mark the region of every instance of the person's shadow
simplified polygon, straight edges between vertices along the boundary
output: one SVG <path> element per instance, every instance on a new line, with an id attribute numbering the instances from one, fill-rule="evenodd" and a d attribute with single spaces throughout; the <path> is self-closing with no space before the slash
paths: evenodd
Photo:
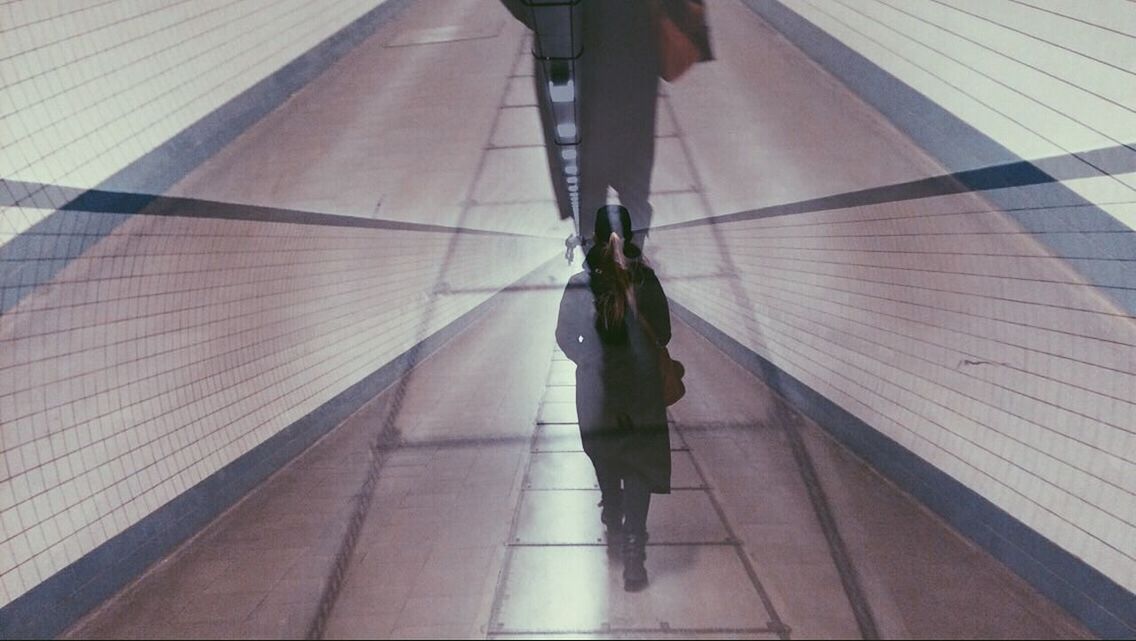
<path id="1" fill-rule="evenodd" d="M 625 0 L 583 0 L 574 7 L 581 12 L 582 55 L 575 61 L 580 140 L 578 151 L 579 236 L 582 241 L 590 240 L 595 221 L 595 212 L 606 203 L 609 186 L 617 193 L 620 203 L 630 211 L 640 246 L 648 235 L 653 212 L 649 199 L 655 149 L 655 132 L 659 81 L 657 53 L 653 37 L 649 3 Z M 552 120 L 545 65 L 538 60 L 534 74 L 536 95 L 539 103 L 550 170 L 562 219 L 573 215 L 566 183 L 562 178 L 562 162 L 554 134 L 556 123 Z M 532 28 L 532 8 L 522 0 L 501 0 L 514 17 Z"/>

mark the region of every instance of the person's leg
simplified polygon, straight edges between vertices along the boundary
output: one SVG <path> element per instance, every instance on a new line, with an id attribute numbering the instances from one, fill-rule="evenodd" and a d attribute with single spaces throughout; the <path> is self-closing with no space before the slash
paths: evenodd
<path id="1" fill-rule="evenodd" d="M 625 516 L 625 528 L 631 533 L 646 535 L 647 531 L 646 525 L 651 496 L 650 489 L 646 481 L 639 474 L 631 472 L 626 474 L 623 479 L 623 508 Z"/>
<path id="2" fill-rule="evenodd" d="M 627 133 L 618 170 L 612 173 L 610 181 L 618 194 L 620 203 L 630 211 L 636 244 L 643 246 L 649 234 L 653 217 L 653 208 L 650 202 L 652 173 L 655 162 L 655 151 L 654 124 L 656 113 L 655 95 L 658 85 L 652 84 L 643 88 L 644 98 L 635 101 L 643 122 L 641 130 Z"/>
<path id="3" fill-rule="evenodd" d="M 618 469 L 608 461 L 596 458 L 593 462 L 601 492 L 601 521 L 609 530 L 620 530 L 622 526 L 624 497 L 621 487 L 621 477 Z"/>
<path id="4" fill-rule="evenodd" d="M 651 495 L 647 481 L 638 474 L 631 471 L 623 477 L 624 489 L 623 495 L 625 517 L 623 554 L 625 590 L 636 591 L 647 586 L 647 575 L 644 563 L 647 538 L 646 524 Z"/>

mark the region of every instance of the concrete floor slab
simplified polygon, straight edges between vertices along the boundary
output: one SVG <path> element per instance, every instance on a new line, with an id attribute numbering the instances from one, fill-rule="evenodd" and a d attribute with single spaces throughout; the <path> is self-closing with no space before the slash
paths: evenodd
<path id="1" fill-rule="evenodd" d="M 544 147 L 527 147 L 525 148 L 513 148 L 491 149 L 485 153 L 481 177 L 473 193 L 473 199 L 479 203 L 506 203 L 530 201 L 550 201 L 553 197 L 552 184 L 549 177 Z"/>
<path id="2" fill-rule="evenodd" d="M 572 377 L 573 383 L 576 370 L 576 364 L 567 359 L 561 360 L 554 359 L 550 371 L 550 377 L 560 380 L 565 378 Z"/>
<path id="3" fill-rule="evenodd" d="M 552 402 L 575 402 L 575 386 L 551 386 L 546 389 L 545 395 L 542 400 L 542 404 Z"/>
<path id="4" fill-rule="evenodd" d="M 542 402 L 537 419 L 537 423 L 542 425 L 547 424 L 567 424 L 574 425 L 578 424 L 578 418 L 576 408 L 575 399 L 565 402 L 552 402 L 548 401 Z"/>
<path id="5" fill-rule="evenodd" d="M 459 17 L 453 24 L 441 25 L 433 25 L 423 28 L 404 30 L 386 43 L 386 47 L 394 47 L 418 45 L 438 44 L 483 38 L 492 38 L 499 34 L 504 24 L 504 20 L 498 16 L 486 16 L 484 20 L 476 21 L 464 20 Z"/>
<path id="6" fill-rule="evenodd" d="M 598 487 L 594 470 L 589 459 L 583 453 L 555 452 L 541 452 L 532 454 L 531 464 L 525 484 L 525 489 L 592 489 Z"/>
<path id="7" fill-rule="evenodd" d="M 577 634 L 572 633 L 556 634 L 530 634 L 518 635 L 505 633 L 488 635 L 487 638 L 504 640 L 521 638 L 541 641 L 546 640 L 573 639 L 596 640 L 665 640 L 669 639 L 694 640 L 753 640 L 776 639 L 780 638 L 776 633 L 755 631 L 718 632 L 714 633 L 698 632 L 684 630 L 680 631 L 620 632 Z"/>
<path id="8" fill-rule="evenodd" d="M 657 110 L 656 119 L 656 126 L 655 135 L 658 137 L 672 137 L 678 135 L 678 130 L 673 116 L 670 110 L 665 108 L 661 108 Z"/>
<path id="9" fill-rule="evenodd" d="M 602 544 L 605 540 L 603 529 L 599 521 L 599 490 L 543 490 L 523 492 L 519 508 L 516 528 L 512 544 L 523 545 L 557 545 L 561 544 L 592 545 Z M 729 541 L 729 534 L 718 517 L 706 492 L 687 490 L 677 490 L 668 495 L 656 495 L 652 497 L 648 521 L 651 549 L 656 544 L 720 544 Z"/>
<path id="10" fill-rule="evenodd" d="M 534 452 L 583 452 L 580 436 L 578 425 L 572 424 L 543 424 L 537 426 L 532 448 Z M 672 427 L 670 443 L 672 452 L 684 451 L 688 449 Z M 550 387 L 549 390 L 566 389 L 558 387 Z"/>
<path id="11" fill-rule="evenodd" d="M 546 446 L 534 454 L 526 485 L 526 489 L 592 489 L 597 487 L 594 468 L 586 455 L 576 448 L 566 451 L 554 451 L 545 448 L 553 444 L 571 443 L 570 428 L 576 428 L 576 442 L 579 443 L 579 431 L 575 426 L 543 426 L 538 433 L 537 443 Z M 702 488 L 704 484 L 689 454 L 682 451 L 672 451 L 672 489 Z M 559 434 L 553 431 L 550 435 L 546 427 L 562 428 Z M 672 448 L 679 443 L 672 442 Z"/>
<path id="12" fill-rule="evenodd" d="M 544 424 L 537 427 L 532 447 L 533 452 L 583 452 L 578 425 Z"/>
<path id="13" fill-rule="evenodd" d="M 680 140 L 674 137 L 656 138 L 656 149 L 655 162 L 652 174 L 651 189 L 652 193 L 663 192 L 684 192 L 697 191 L 699 187 Z"/>
<path id="14" fill-rule="evenodd" d="M 668 629 L 741 629 L 755 631 L 765 628 L 768 622 L 759 598 L 733 548 L 726 546 L 654 546 L 649 549 L 647 563 L 651 583 L 649 589 L 639 593 L 624 593 L 620 564 L 612 559 L 604 547 L 551 546 L 516 548 L 510 563 L 500 608 L 490 627 L 490 632 L 604 634 L 613 628 L 623 631 L 662 631 Z"/>
<path id="15" fill-rule="evenodd" d="M 490 144 L 498 147 L 531 146 L 543 147 L 544 140 L 538 108 L 534 106 L 529 107 L 513 107 L 500 110 L 495 127 L 490 139 Z"/>
<path id="16" fill-rule="evenodd" d="M 531 79 L 523 77 L 511 77 L 508 83 L 503 105 L 508 106 L 534 106 L 537 104 L 535 94 L 534 85 Z"/>
<path id="17" fill-rule="evenodd" d="M 464 210 L 462 223 L 464 228 L 526 234 L 563 239 L 572 231 L 572 221 L 560 219 L 560 210 L 549 193 L 549 199 L 544 201 L 526 201 L 514 203 L 472 204 Z"/>

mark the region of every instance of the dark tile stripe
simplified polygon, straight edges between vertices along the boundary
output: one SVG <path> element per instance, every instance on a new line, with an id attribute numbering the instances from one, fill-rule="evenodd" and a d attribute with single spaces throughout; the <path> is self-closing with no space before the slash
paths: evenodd
<path id="1" fill-rule="evenodd" d="M 142 214 L 148 216 L 159 216 L 197 218 L 354 228 L 457 233 L 506 236 L 533 236 L 526 234 L 376 218 L 368 218 L 278 207 L 218 201 L 197 198 L 120 192 L 97 189 L 84 189 L 0 179 L 5 185 L 25 188 L 31 193 L 63 193 L 74 197 L 58 210 L 91 214 Z M 13 200 L 6 200 L 0 191 L 0 207 L 21 204 Z M 9 259 L 18 259 L 7 246 L 0 248 L 0 255 L 7 250 Z M 54 233 L 68 235 L 67 231 L 51 228 Z M 33 233 L 24 233 L 17 241 L 25 236 L 36 237 Z"/>
<path id="2" fill-rule="evenodd" d="M 1136 173 L 1136 154 L 1127 146 L 1118 145 L 1072 155 L 1063 155 L 963 171 L 814 198 L 657 226 L 651 231 L 657 231 L 769 218 L 938 197 L 947 195 L 1050 184 L 1055 182 L 1100 175 L 1078 159 L 1091 156 L 1098 159 L 1094 166 L 1108 168 L 1110 174 Z M 1082 232 L 1127 234 L 1129 242 L 1136 232 L 1114 218 L 1070 217 L 1068 212 L 1078 207 L 1096 207 L 1067 191 L 1073 197 L 1065 201 L 1051 200 L 1033 204 L 1022 211 L 1030 214 L 1037 223 L 1034 233 L 1073 233 Z M 1134 255 L 1129 253 L 1124 256 L 1130 260 Z"/>

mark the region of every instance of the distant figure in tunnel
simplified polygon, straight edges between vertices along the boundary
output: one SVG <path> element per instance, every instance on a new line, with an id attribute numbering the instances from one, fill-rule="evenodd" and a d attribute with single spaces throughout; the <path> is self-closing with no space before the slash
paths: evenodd
<path id="1" fill-rule="evenodd" d="M 582 13 L 583 54 L 577 62 L 581 143 L 579 147 L 579 237 L 585 244 L 594 225 L 594 212 L 607 203 L 608 187 L 614 189 L 621 203 L 632 212 L 632 228 L 641 233 L 640 246 L 650 227 L 653 209 L 649 201 L 651 175 L 654 165 L 657 100 L 659 85 L 657 51 L 653 36 L 649 2 L 638 0 L 584 0 L 579 6 Z M 551 133 L 555 123 L 550 122 L 547 92 L 541 64 L 536 64 L 536 94 L 540 102 L 550 169 L 563 219 L 571 215 L 567 194 L 561 184 L 557 146 Z M 531 28 L 531 11 L 522 0 L 501 0 L 512 14 Z"/>
<path id="2" fill-rule="evenodd" d="M 584 270 L 571 278 L 562 298 L 556 332 L 557 344 L 576 365 L 576 402 L 583 448 L 594 466 L 602 497 L 601 519 L 611 537 L 622 535 L 625 590 L 636 591 L 646 586 L 645 552 L 647 515 L 652 493 L 670 493 L 671 472 L 670 445 L 657 354 L 672 338 L 668 303 L 655 273 L 642 260 L 640 250 L 633 243 L 632 219 L 626 207 L 611 205 L 600 208 L 594 217 L 596 245 L 586 254 Z"/>

